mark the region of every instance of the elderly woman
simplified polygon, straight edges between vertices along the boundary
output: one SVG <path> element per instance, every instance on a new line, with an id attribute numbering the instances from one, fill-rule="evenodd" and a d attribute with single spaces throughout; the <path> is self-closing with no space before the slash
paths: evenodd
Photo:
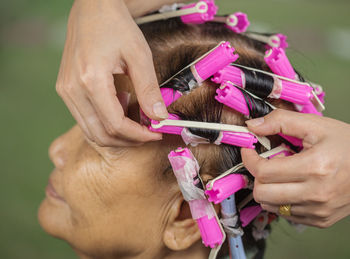
<path id="1" fill-rule="evenodd" d="M 56 168 L 51 175 L 46 190 L 46 197 L 39 208 L 39 218 L 41 226 L 51 235 L 67 241 L 81 258 L 208 258 L 209 250 L 202 245 L 197 223 L 192 219 L 189 206 L 182 195 L 167 157 L 170 151 L 184 144 L 180 136 L 164 135 L 162 140 L 148 143 L 142 146 L 116 147 L 102 147 L 88 140 L 78 126 L 74 127 L 53 142 L 50 148 L 50 156 Z M 229 41 L 239 55 L 238 64 L 268 71 L 264 58 L 265 47 L 262 43 L 234 33 L 219 23 L 199 25 L 186 25 L 175 19 L 140 26 L 151 48 L 159 82 L 163 82 L 222 41 Z M 215 93 L 218 86 L 207 79 L 201 86 L 180 98 L 168 107 L 169 113 L 175 114 L 184 120 L 244 125 L 246 117 L 215 100 Z M 224 144 L 219 145 L 209 144 L 190 148 L 197 159 L 200 166 L 199 172 L 204 183 L 212 179 L 241 162 L 240 147 Z M 119 97 L 128 116 L 136 121 L 140 121 L 136 97 L 128 77 L 119 75 L 115 77 L 115 83 L 127 93 Z M 265 248 L 265 240 L 253 234 L 253 222 L 244 227 L 243 242 L 246 252 L 261 258 Z M 262 72 L 254 75 L 245 70 L 248 82 L 257 88 L 263 88 L 272 83 Z M 251 116 L 256 117 L 265 115 L 264 106 L 256 99 L 242 92 L 246 101 L 257 105 L 250 108 Z M 218 137 L 216 130 L 201 130 L 189 129 L 193 134 L 203 137 L 213 143 Z M 294 106 L 286 101 L 267 99 L 276 107 L 293 110 Z M 240 203 L 253 193 L 247 188 L 236 193 L 236 202 Z M 169 83 L 167 87 L 179 90 L 188 80 L 184 77 Z M 283 141 L 277 136 L 270 139 L 275 147 Z M 254 200 L 250 200 L 246 205 L 257 205 Z M 220 205 L 215 205 L 216 212 L 220 212 Z M 257 149 L 263 152 L 263 147 L 257 144 Z M 269 224 L 264 230 L 269 231 Z"/>

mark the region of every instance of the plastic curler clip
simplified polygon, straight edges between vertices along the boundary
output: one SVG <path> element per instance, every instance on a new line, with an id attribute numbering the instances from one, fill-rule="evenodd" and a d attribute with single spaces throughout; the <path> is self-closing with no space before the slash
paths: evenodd
<path id="1" fill-rule="evenodd" d="M 184 198 L 189 204 L 192 216 L 196 221 L 198 225 L 204 246 L 215 248 L 221 245 L 225 239 L 225 234 L 215 212 L 213 206 L 209 203 L 204 194 L 202 182 L 200 178 L 198 164 L 196 160 L 189 149 L 185 148 L 179 148 L 169 153 L 168 157 Z"/>
<path id="2" fill-rule="evenodd" d="M 266 43 L 266 49 L 275 48 L 281 48 L 286 49 L 288 46 L 287 40 L 287 36 L 286 36 L 282 34 L 275 34 L 270 36 L 266 36 L 262 34 L 250 32 L 246 32 L 245 35 L 246 36 L 250 38 L 261 42 Z"/>
<path id="3" fill-rule="evenodd" d="M 181 15 L 181 19 L 183 23 L 190 24 L 200 24 L 213 20 L 215 15 L 216 15 L 218 8 L 213 0 L 202 0 L 197 3 L 193 3 L 188 5 L 183 6 L 181 9 L 182 12 L 188 12 L 187 14 L 183 15 Z M 187 10 L 192 10 L 193 8 L 196 12 L 190 12 Z"/>
<path id="4" fill-rule="evenodd" d="M 220 203 L 236 192 L 244 188 L 248 185 L 248 179 L 244 175 L 238 174 L 230 174 L 222 178 L 218 179 L 214 181 L 209 182 L 206 186 L 206 190 L 205 193 L 208 197 L 208 200 L 213 203 L 216 204 Z"/>
<path id="5" fill-rule="evenodd" d="M 213 19 L 218 9 L 213 0 L 202 0 L 195 3 L 190 4 L 181 6 L 179 9 L 174 10 L 171 8 L 162 8 L 160 12 L 153 14 L 141 17 L 135 19 L 135 22 L 140 25 L 141 24 L 177 17 L 179 17 L 185 23 L 199 24 L 204 23 Z M 168 10 L 170 11 L 163 11 Z"/>
<path id="6" fill-rule="evenodd" d="M 262 210 L 261 206 L 259 205 L 255 206 L 254 206 L 243 208 L 240 212 L 240 218 L 242 225 L 242 227 L 244 227 L 246 226 L 251 222 L 259 215 Z"/>
<path id="7" fill-rule="evenodd" d="M 235 62 L 239 58 L 238 54 L 235 54 L 235 49 L 231 46 L 229 42 L 222 42 L 215 48 L 197 62 L 194 66 L 195 71 L 199 78 L 200 79 L 196 81 L 203 82 L 211 76 L 231 63 Z"/>
<path id="8" fill-rule="evenodd" d="M 217 22 L 224 23 L 227 28 L 238 34 L 243 33 L 246 31 L 250 24 L 247 14 L 241 12 L 237 12 L 226 16 L 215 16 L 213 20 L 215 22 Z"/>

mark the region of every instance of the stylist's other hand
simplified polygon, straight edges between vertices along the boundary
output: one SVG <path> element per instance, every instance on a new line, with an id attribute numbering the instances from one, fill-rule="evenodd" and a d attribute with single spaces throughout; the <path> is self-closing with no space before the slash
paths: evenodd
<path id="1" fill-rule="evenodd" d="M 72 7 L 68 22 L 66 41 L 56 87 L 57 91 L 88 138 L 102 146 L 116 146 L 137 145 L 144 142 L 161 139 L 161 134 L 151 132 L 146 128 L 128 118 L 124 112 L 126 108 L 128 96 L 118 91 L 118 85 L 114 85 L 113 74 L 124 73 L 129 76 L 135 89 L 140 106 L 148 117 L 158 120 L 167 118 L 168 114 L 165 107 L 160 93 L 152 59 L 152 54 L 146 41 L 122 0 L 76 0 Z"/>
<path id="2" fill-rule="evenodd" d="M 289 157 L 276 157 L 269 160 L 260 157 L 255 150 L 245 149 L 241 150 L 244 166 L 255 176 L 254 199 L 261 204 L 264 209 L 278 214 L 279 205 L 291 204 L 291 216 L 286 218 L 294 222 L 324 228 L 328 227 L 350 214 L 350 125 L 333 119 L 283 110 L 276 110 L 265 117 L 247 121 L 248 128 L 256 134 L 264 136 L 281 133 L 303 139 L 304 151 Z"/>

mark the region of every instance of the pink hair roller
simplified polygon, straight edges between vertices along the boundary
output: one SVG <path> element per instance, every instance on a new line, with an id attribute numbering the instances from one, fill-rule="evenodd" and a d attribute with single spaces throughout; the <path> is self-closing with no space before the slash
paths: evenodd
<path id="1" fill-rule="evenodd" d="M 220 203 L 227 198 L 238 191 L 246 187 L 248 182 L 245 176 L 244 176 L 240 174 L 230 174 L 228 175 L 215 181 L 211 187 L 209 182 L 208 184 L 207 184 L 205 193 L 208 197 L 209 202 L 213 202 L 216 204 Z"/>
<path id="2" fill-rule="evenodd" d="M 262 210 L 261 206 L 259 205 L 255 206 L 247 207 L 240 211 L 240 218 L 242 225 L 242 227 L 245 227 L 259 215 Z"/>
<path id="3" fill-rule="evenodd" d="M 220 143 L 242 147 L 247 148 L 253 149 L 255 148 L 254 144 L 258 142 L 257 138 L 252 134 L 251 133 L 241 132 L 243 133 L 235 132 L 223 131 L 222 133 L 221 131 L 222 137 Z"/>
<path id="4" fill-rule="evenodd" d="M 235 49 L 231 46 L 229 42 L 224 42 L 210 52 L 204 57 L 197 62 L 194 66 L 194 68 L 200 80 L 198 81 L 202 82 L 204 81 L 221 69 L 237 60 L 239 56 L 236 54 L 234 54 Z"/>
<path id="5" fill-rule="evenodd" d="M 218 222 L 214 208 L 212 206 L 206 198 L 202 189 L 196 187 L 201 183 L 199 179 L 193 180 L 198 176 L 199 178 L 199 165 L 189 149 L 185 148 L 179 148 L 176 150 L 169 153 L 168 157 L 173 169 L 174 173 L 181 188 L 184 198 L 189 204 L 192 216 L 196 221 L 198 225 L 204 246 L 214 248 L 222 244 L 224 240 L 224 235 Z M 191 195 L 187 195 L 190 191 Z M 183 192 L 184 188 L 187 191 Z"/>
<path id="6" fill-rule="evenodd" d="M 250 24 L 247 14 L 241 12 L 237 12 L 233 14 L 232 14 L 227 17 L 226 26 L 228 28 L 234 32 L 239 34 L 245 32 L 249 26 Z"/>
<path id="7" fill-rule="evenodd" d="M 217 95 L 215 97 L 216 100 L 221 103 L 247 116 L 249 116 L 250 115 L 248 107 L 245 99 L 241 90 L 240 90 L 234 86 L 233 86 L 231 82 L 227 81 L 227 82 L 221 85 L 216 91 Z"/>
<path id="8" fill-rule="evenodd" d="M 290 62 L 287 57 L 285 52 L 283 48 L 273 48 L 267 51 L 266 50 L 265 58 L 264 58 L 266 63 L 272 71 L 274 73 L 278 75 L 292 79 L 297 79 L 297 75 L 294 70 Z"/>
<path id="9" fill-rule="evenodd" d="M 160 88 L 160 91 L 163 98 L 164 102 L 167 108 L 170 105 L 182 96 L 182 93 L 173 89 L 169 88 Z"/>
<path id="10" fill-rule="evenodd" d="M 183 15 L 180 17 L 183 23 L 190 24 L 202 24 L 208 21 L 209 21 L 213 20 L 215 15 L 216 15 L 218 8 L 213 0 L 201 0 L 201 1 L 187 5 L 184 6 L 180 9 L 183 10 L 193 8 L 197 6 L 198 5 L 200 12 L 199 12 Z"/>
<path id="11" fill-rule="evenodd" d="M 296 104 L 303 105 L 310 103 L 311 100 L 313 96 L 312 92 L 313 90 L 314 89 L 310 86 L 305 84 L 284 80 L 281 81 L 282 85 L 282 89 L 280 97 L 282 99 Z"/>
<path id="12" fill-rule="evenodd" d="M 211 80 L 215 83 L 217 84 L 221 84 L 225 82 L 229 81 L 238 86 L 244 88 L 245 83 L 244 82 L 244 78 L 245 78 L 244 74 L 240 68 L 234 66 L 228 65 L 214 74 Z"/>
<path id="13" fill-rule="evenodd" d="M 276 34 L 271 36 L 270 35 L 269 44 L 266 45 L 266 49 L 270 49 L 274 47 L 285 49 L 288 48 L 287 37 L 286 35 L 282 34 L 278 33 L 280 34 Z"/>

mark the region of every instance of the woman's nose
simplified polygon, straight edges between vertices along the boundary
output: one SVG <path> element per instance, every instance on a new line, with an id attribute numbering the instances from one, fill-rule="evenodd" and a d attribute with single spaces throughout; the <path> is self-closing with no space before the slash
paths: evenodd
<path id="1" fill-rule="evenodd" d="M 65 146 L 63 138 L 63 135 L 52 142 L 49 148 L 49 156 L 51 160 L 54 164 L 56 168 L 62 169 L 65 166 L 66 162 L 66 152 L 64 146 Z"/>

